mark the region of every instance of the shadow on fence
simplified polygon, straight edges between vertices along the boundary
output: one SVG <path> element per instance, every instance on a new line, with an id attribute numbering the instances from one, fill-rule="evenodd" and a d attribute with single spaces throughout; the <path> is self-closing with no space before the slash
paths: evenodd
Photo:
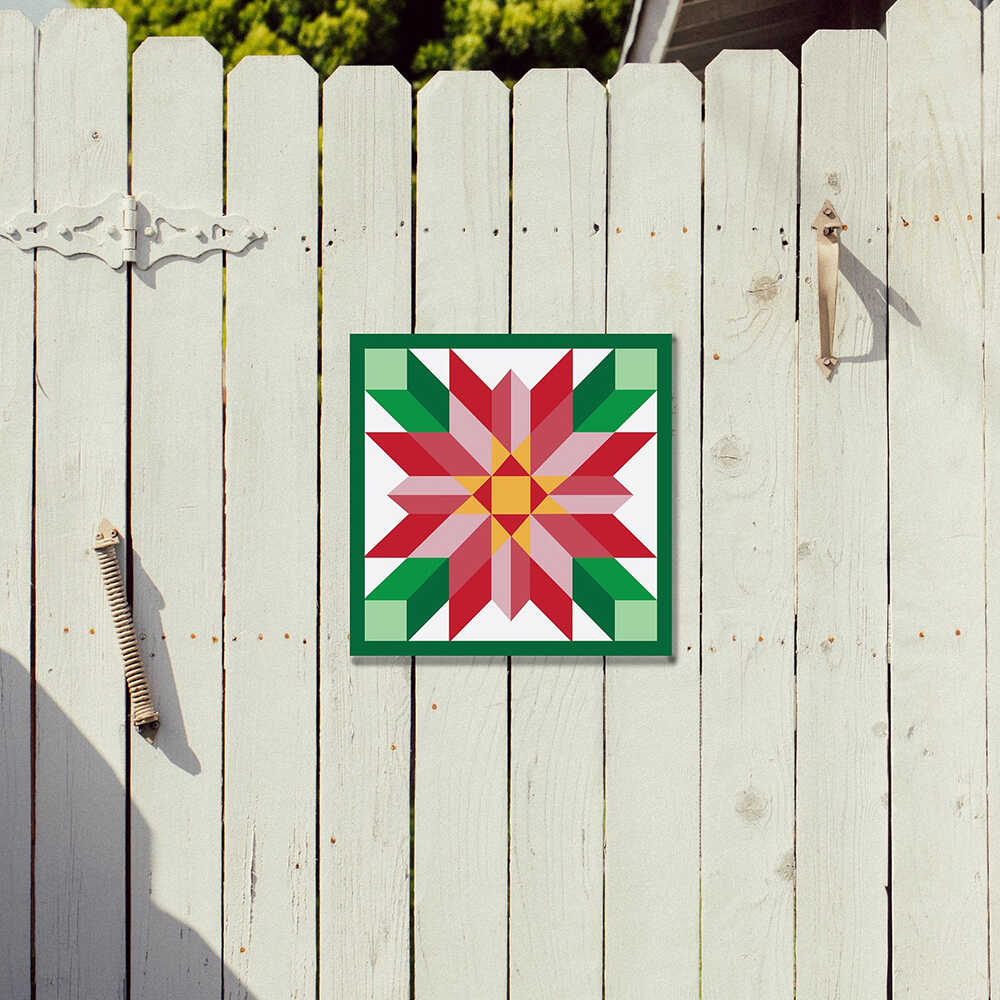
<path id="1" fill-rule="evenodd" d="M 157 733 L 155 748 L 181 769 L 192 775 L 201 773 L 201 764 L 189 742 L 185 726 L 167 642 L 156 642 L 152 656 L 157 658 L 157 663 L 147 663 L 147 674 L 153 688 L 154 702 L 161 719 L 171 719 L 171 726 L 161 726 Z M 163 595 L 145 571 L 139 554 L 133 548 L 131 564 L 134 597 L 133 606 L 142 606 L 141 623 L 137 615 L 136 625 L 157 636 L 165 634 L 160 612 L 165 606 Z"/>
<path id="2" fill-rule="evenodd" d="M 869 350 L 865 355 L 839 356 L 840 363 L 857 363 L 885 361 L 887 342 L 884 335 L 888 320 L 888 309 L 893 308 L 909 325 L 920 328 L 921 324 L 920 318 L 905 299 L 870 270 L 841 242 L 840 251 L 840 272 L 856 293 L 869 314 L 873 331 L 873 339 Z"/>
<path id="3" fill-rule="evenodd" d="M 58 891 L 69 895 L 79 885 L 113 887 L 122 882 L 122 858 L 132 871 L 132 928 L 125 931 L 131 938 L 132 997 L 153 995 L 161 984 L 152 981 L 146 990 L 137 986 L 143 954 L 165 945 L 177 956 L 174 986 L 182 988 L 185 998 L 218 997 L 220 980 L 225 1000 L 257 1000 L 255 996 L 193 927 L 149 901 L 142 928 L 133 917 L 144 901 L 136 901 L 135 889 L 148 881 L 144 873 L 157 862 L 151 825 L 128 801 L 126 789 L 107 762 L 40 685 L 34 685 L 35 719 L 44 720 L 45 732 L 36 733 L 35 740 L 55 740 L 65 747 L 68 759 L 74 760 L 74 799 L 87 804 L 85 814 L 68 816 L 56 836 L 72 842 L 74 878 Z M 31 682 L 29 669 L 18 659 L 0 648 L 0 693 L 25 692 Z M 194 775 L 200 770 L 198 759 L 180 728 L 181 739 L 156 744 L 175 765 Z M 130 840 L 120 853 L 108 849 L 107 830 L 117 814 L 123 817 L 130 808 Z M 157 668 L 157 694 L 163 711 L 180 712 L 170 669 Z M 36 884 L 33 889 L 36 913 L 43 908 L 72 913 L 79 909 L 81 900 L 59 899 Z M 35 969 L 36 982 L 69 989 L 72 984 L 51 982 L 61 974 L 56 967 Z M 31 942 L 34 953 L 51 954 L 65 942 L 53 942 L 49 948 L 40 940 Z M 4 816 L 4 826 L 9 831 L 23 828 L 28 817 Z M 23 921 L 33 922 L 24 896 L 3 903 L 22 908 Z M 16 943 L 5 942 L 4 959 L 26 967 L 15 955 Z M 126 899 L 121 897 L 121 926 L 126 926 Z M 59 960 L 59 968 L 73 966 L 73 956 Z M 17 913 L 8 911 L 4 925 L 18 920 Z M 35 858 L 24 857 L 20 864 L 34 866 Z M 7 778 L 16 763 L 6 761 Z M 142 573 L 137 558 L 134 563 L 137 574 Z"/>

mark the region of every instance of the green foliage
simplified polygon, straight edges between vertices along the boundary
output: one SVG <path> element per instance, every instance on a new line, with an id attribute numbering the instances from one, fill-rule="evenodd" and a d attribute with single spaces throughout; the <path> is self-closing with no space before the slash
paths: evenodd
<path id="1" fill-rule="evenodd" d="M 517 79 L 531 68 L 539 66 L 583 66 L 603 81 L 616 70 L 620 44 L 627 22 L 632 0 L 444 0 L 442 32 L 419 47 L 412 64 L 415 74 L 426 75 L 441 69 L 491 69 L 508 80 Z"/>
<path id="2" fill-rule="evenodd" d="M 419 85 L 440 69 L 491 69 L 510 83 L 535 66 L 583 66 L 603 81 L 614 74 L 632 0 L 359 0 L 250 0 L 244 3 L 227 0 L 73 0 L 81 6 L 113 6 L 128 23 L 130 48 L 135 49 L 148 35 L 202 35 L 221 52 L 228 70 L 248 54 L 301 54 L 324 78 L 341 64 L 393 64 Z"/>
<path id="3" fill-rule="evenodd" d="M 325 77 L 342 63 L 368 63 L 389 61 L 395 49 L 400 12 L 405 6 L 404 0 L 334 0 L 330 3 L 301 0 L 253 0 L 243 3 L 220 0 L 111 0 L 110 5 L 128 22 L 130 47 L 134 50 L 148 35 L 202 35 L 221 52 L 228 70 L 244 56 L 266 54 L 300 54 Z M 109 6 L 108 0 L 74 0 L 81 6 Z"/>

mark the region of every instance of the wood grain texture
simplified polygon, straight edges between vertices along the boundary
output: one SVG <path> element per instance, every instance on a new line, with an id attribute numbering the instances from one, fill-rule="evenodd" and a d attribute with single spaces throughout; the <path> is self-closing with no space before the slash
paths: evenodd
<path id="1" fill-rule="evenodd" d="M 703 617 L 702 863 L 703 993 L 706 1000 L 792 996 L 793 984 L 794 789 L 794 495 L 795 319 L 797 71 L 779 53 L 728 51 L 715 58 L 706 71 L 706 149 L 704 274 Z"/>
<path id="2" fill-rule="evenodd" d="M 314 70 L 297 57 L 248 57 L 229 75 L 227 208 L 264 230 L 267 237 L 227 260 L 225 468 L 226 472 L 224 917 L 225 997 L 314 997 L 316 993 L 316 878 L 317 518 L 318 390 L 317 367 L 317 165 L 318 82 Z"/>
<path id="3" fill-rule="evenodd" d="M 7 518 L 0 545 L 0 997 L 30 995 L 33 946 L 38 1000 L 125 998 L 128 960 L 134 1000 L 191 992 L 234 1000 L 376 998 L 421 1000 L 656 998 L 723 1000 L 872 997 L 892 995 L 986 1000 L 1000 957 L 989 931 L 988 777 L 998 775 L 1000 707 L 987 641 L 1000 645 L 998 497 L 1000 265 L 1000 3 L 980 14 L 968 0 L 900 0 L 890 13 L 888 46 L 873 32 L 820 32 L 804 46 L 801 171 L 797 170 L 797 74 L 776 52 L 726 52 L 707 69 L 703 236 L 701 87 L 681 66 L 625 66 L 606 91 L 581 70 L 532 71 L 515 87 L 512 147 L 509 90 L 489 73 L 442 73 L 420 91 L 417 224 L 411 218 L 411 90 L 389 67 L 342 68 L 325 85 L 323 231 L 317 232 L 317 76 L 297 57 L 248 58 L 230 78 L 228 204 L 267 236 L 228 260 L 223 358 L 223 259 L 171 260 L 130 277 L 92 258 L 23 253 L 0 239 L 0 504 Z M 350 332 L 403 332 L 674 333 L 674 657 L 599 661 L 351 660 L 348 650 L 347 351 Z M 64 10 L 35 32 L 20 14 L 0 13 L 0 224 L 25 208 L 91 204 L 127 189 L 126 26 L 112 12 Z M 133 193 L 215 211 L 222 203 L 222 60 L 202 39 L 149 40 L 134 61 Z M 129 533 L 136 621 L 163 724 L 154 747 L 129 735 L 119 655 L 91 543 L 101 516 Z M 844 218 L 834 379 L 819 373 L 814 217 L 826 197 Z M 317 264 L 324 262 L 323 438 L 317 389 Z M 410 791 L 415 795 L 413 945 L 410 967 Z"/>
<path id="4" fill-rule="evenodd" d="M 985 291 L 984 333 L 986 514 L 986 610 L 987 650 L 1000 648 L 1000 394 L 1000 342 L 997 331 L 1000 326 L 1000 5 L 991 5 L 984 13 L 983 140 Z M 1000 782 L 1000 670 L 994 655 L 993 662 L 987 656 L 987 682 L 988 784 Z M 994 995 L 1000 993 L 1000 934 L 990 934 L 990 988 Z M 990 879 L 988 905 L 993 921 L 1000 912 L 1000 879 Z M 989 797 L 988 823 L 992 832 L 1000 828 L 1000 801 L 995 794 Z M 1000 857 L 997 836 L 989 839 L 989 863 L 993 872 L 1000 872 Z"/>
<path id="5" fill-rule="evenodd" d="M 511 333 L 581 334 L 605 332 L 606 192 L 607 164 L 607 98 L 605 89 L 584 70 L 536 70 L 531 71 L 514 87 L 513 124 L 513 230 L 511 268 Z"/>
<path id="6" fill-rule="evenodd" d="M 894 996 L 960 995 L 971 999 L 988 995 L 984 566 L 983 369 L 982 339 L 980 14 L 964 0 L 900 0 L 888 14 L 889 287 L 909 308 L 889 312 L 889 433 L 891 628 L 892 960 Z"/>
<path id="7" fill-rule="evenodd" d="M 447 71 L 436 74 L 418 93 L 416 332 L 509 333 L 509 134 L 510 92 L 492 73 Z"/>
<path id="8" fill-rule="evenodd" d="M 123 997 L 125 960 L 125 699 L 121 660 L 93 549 L 96 527 L 103 516 L 126 532 L 126 276 L 93 257 L 63 258 L 51 250 L 37 252 L 36 375 L 36 764 L 35 921 L 36 995 L 39 1000 L 77 996 Z M 36 201 L 41 213 L 69 204 L 90 205 L 126 188 L 126 25 L 112 10 L 66 10 L 53 11 L 41 25 L 36 84 Z"/>
<path id="9" fill-rule="evenodd" d="M 607 327 L 611 333 L 672 333 L 673 339 L 672 539 L 674 655 L 668 659 L 606 660 L 606 985 L 608 996 L 696 998 L 699 990 L 700 563 L 701 341 L 701 265 L 702 87 L 680 64 L 657 66 L 628 65 L 609 84 L 609 181 Z"/>
<path id="10" fill-rule="evenodd" d="M 222 648 L 222 254 L 217 252 L 198 260 L 166 259 L 147 270 L 132 269 L 131 467 L 134 619 L 160 722 L 153 746 L 132 730 L 131 761 L 131 997 L 135 1000 L 182 994 L 218 995 L 221 989 L 221 950 Z M 221 55 L 201 38 L 149 38 L 140 46 L 133 59 L 132 180 L 136 194 L 151 193 L 165 205 L 222 213 L 223 72 Z"/>
<path id="11" fill-rule="evenodd" d="M 603 766 L 604 717 L 603 664 L 601 658 L 541 659 L 512 658 L 510 692 L 510 997 L 515 1000 L 543 997 L 582 1000 L 602 997 L 603 879 Z M 513 91 L 513 244 L 511 266 L 511 327 L 513 333 L 604 333 L 607 174 L 607 98 L 605 89 L 584 70 L 530 70 Z"/>
<path id="12" fill-rule="evenodd" d="M 419 658 L 416 662 L 416 751 L 414 843 L 414 895 L 415 995 L 422 1000 L 504 1000 L 507 995 L 508 733 L 507 662 L 498 658 L 467 660 Z M 418 94 L 417 137 L 416 332 L 508 332 L 510 92 L 492 73 L 439 72 Z"/>
<path id="13" fill-rule="evenodd" d="M 13 997 L 30 995 L 31 955 L 31 769 L 32 765 L 31 674 L 34 255 L 0 239 L 0 282 L 5 306 L 0 313 L 0 467 L 4 470 L 0 499 L 4 529 L 0 534 L 0 675 L 0 816 L 4 816 L 0 861 L 0 995 Z M 33 169 L 35 28 L 22 13 L 0 11 L 0 224 L 34 205 Z"/>
<path id="14" fill-rule="evenodd" d="M 324 85 L 323 254 L 323 405 L 321 429 L 321 479 L 320 818 L 320 996 L 325 1000 L 351 996 L 392 1000 L 408 1000 L 410 985 L 410 791 L 411 659 L 349 658 L 349 501 L 344 485 L 349 479 L 349 340 L 352 333 L 398 333 L 411 331 L 411 87 L 392 67 L 340 67 Z"/>
<path id="15" fill-rule="evenodd" d="M 888 905 L 887 525 L 886 338 L 886 55 L 884 38 L 875 31 L 820 31 L 803 46 L 802 74 L 797 483 L 797 598 L 796 945 L 798 994 L 818 998 L 882 995 L 887 977 Z M 849 228 L 842 232 L 834 352 L 841 360 L 829 382 L 816 362 L 820 347 L 817 283 L 817 235 L 811 226 L 827 198 Z"/>

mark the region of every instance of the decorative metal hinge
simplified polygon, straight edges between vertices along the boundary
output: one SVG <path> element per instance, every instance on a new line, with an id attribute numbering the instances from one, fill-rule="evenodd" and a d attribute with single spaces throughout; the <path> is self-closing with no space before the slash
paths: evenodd
<path id="1" fill-rule="evenodd" d="M 171 257 L 196 259 L 211 251 L 221 250 L 238 253 L 265 235 L 262 228 L 253 226 L 243 217 L 231 215 L 214 216 L 198 209 L 181 209 L 164 206 L 151 194 L 137 196 L 113 194 L 97 205 L 84 207 L 66 206 L 49 213 L 24 212 L 0 227 L 0 236 L 26 252 L 43 246 L 67 257 L 85 254 L 98 257 L 114 269 L 133 262 L 138 269 L 147 269 L 159 261 Z"/>

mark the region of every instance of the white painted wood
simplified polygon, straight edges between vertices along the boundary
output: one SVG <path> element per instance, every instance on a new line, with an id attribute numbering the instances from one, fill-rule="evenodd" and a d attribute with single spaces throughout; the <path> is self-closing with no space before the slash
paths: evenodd
<path id="1" fill-rule="evenodd" d="M 900 0 L 888 14 L 889 286 L 906 309 L 889 309 L 890 565 L 892 619 L 891 700 L 893 987 L 895 996 L 951 994 L 972 998 L 987 996 L 987 922 L 983 404 L 981 210 L 981 130 L 980 15 L 969 3 L 958 0 Z"/>
<path id="2" fill-rule="evenodd" d="M 416 332 L 508 333 L 509 193 L 509 90 L 490 73 L 438 72 L 418 93 Z"/>
<path id="3" fill-rule="evenodd" d="M 0 816 L 4 816 L 0 855 L 0 987 L 0 995 L 13 997 L 30 995 L 31 937 L 31 645 L 34 257 L 4 240 L 0 241 L 0 282 L 4 303 L 0 316 L 0 466 L 4 471 L 0 500 L 4 529 L 0 534 L 0 691 Z M 0 11 L 0 223 L 33 206 L 34 64 L 35 28 L 21 12 Z"/>
<path id="4" fill-rule="evenodd" d="M 315 71 L 297 57 L 247 57 L 229 74 L 227 208 L 265 230 L 266 238 L 227 260 L 225 465 L 226 469 L 224 920 L 224 997 L 314 997 L 316 962 L 316 907 L 317 487 L 317 199 L 318 87 Z"/>
<path id="5" fill-rule="evenodd" d="M 505 1000 L 507 993 L 508 738 L 507 663 L 499 658 L 468 660 L 418 658 L 416 662 L 416 753 L 414 843 L 414 900 L 415 996 L 420 1000 Z M 490 72 L 439 72 L 418 94 L 417 137 L 416 332 L 508 332 L 509 192 L 509 90 Z"/>
<path id="6" fill-rule="evenodd" d="M 700 477 L 702 88 L 700 82 L 680 64 L 650 66 L 631 64 L 619 71 L 609 85 L 609 166 L 607 328 L 614 333 L 669 333 L 673 334 L 673 656 L 664 660 L 608 658 L 606 669 L 606 987 L 608 996 L 696 998 L 699 990 L 699 847 Z"/>
<path id="7" fill-rule="evenodd" d="M 123 997 L 125 960 L 125 699 L 121 660 L 92 545 L 97 524 L 103 516 L 126 531 L 126 275 L 91 257 L 67 259 L 42 249 L 37 253 L 36 378 L 36 727 L 35 947 L 37 998 Z M 39 212 L 51 211 L 65 204 L 94 204 L 126 186 L 126 28 L 113 10 L 67 10 L 52 12 L 41 25 L 36 87 L 36 196 Z"/>
<path id="8" fill-rule="evenodd" d="M 983 139 L 985 287 L 984 336 L 986 484 L 986 608 L 987 650 L 1000 648 L 1000 404 L 1000 341 L 996 338 L 1000 318 L 1000 5 L 990 5 L 984 15 Z M 987 682 L 988 784 L 1000 781 L 1000 692 L 998 685 L 998 666 L 994 657 L 993 663 L 987 657 Z M 990 959 L 991 993 L 1000 993 L 1000 935 L 993 932 L 990 936 Z M 1000 879 L 990 880 L 988 906 L 992 916 L 1000 912 Z M 1000 804 L 996 795 L 989 797 L 989 823 L 992 831 L 1000 828 Z M 993 872 L 1000 871 L 997 837 L 989 839 L 989 863 Z"/>
<path id="9" fill-rule="evenodd" d="M 513 207 L 511 333 L 604 333 L 604 321 L 607 112 L 606 90 L 584 70 L 536 70 L 531 70 L 514 88 Z"/>
<path id="10" fill-rule="evenodd" d="M 886 279 L 886 55 L 884 38 L 875 31 L 819 31 L 803 45 L 802 72 L 798 391 L 797 565 L 796 978 L 798 995 L 819 998 L 878 996 L 886 990 L 888 933 L 887 582 Z M 841 360 L 829 382 L 815 361 L 819 353 L 816 232 L 810 227 L 828 198 L 848 228 L 842 232 L 834 352 Z"/>
<path id="11" fill-rule="evenodd" d="M 602 997 L 604 690 L 601 658 L 511 660 L 510 700 L 510 997 L 515 1000 L 545 997 L 583 1000 Z M 511 326 L 513 333 L 604 333 L 607 106 L 606 90 L 584 70 L 540 69 L 531 71 L 514 86 L 513 137 L 513 212 Z"/>
<path id="12" fill-rule="evenodd" d="M 349 406 L 348 353 L 350 333 L 405 333 L 411 331 L 411 196 L 412 94 L 410 84 L 392 67 L 340 67 L 324 85 L 323 232 L 323 404 L 321 430 L 321 475 L 320 822 L 320 996 L 325 1000 L 353 996 L 402 1000 L 410 998 L 410 791 L 411 659 L 350 659 L 349 654 L 349 492 Z"/>
<path id="13" fill-rule="evenodd" d="M 793 996 L 794 780 L 794 593 L 795 323 L 797 71 L 776 51 L 732 51 L 717 56 L 706 71 L 705 239 L 704 244 L 703 629 L 702 799 L 703 993 L 706 1000 Z"/>
<path id="14" fill-rule="evenodd" d="M 893 995 L 987 997 L 987 766 L 987 707 L 986 636 L 996 633 L 997 555 L 995 289 L 1000 281 L 1000 9 L 986 9 L 984 103 L 979 101 L 979 16 L 965 0 L 902 0 L 889 16 L 890 63 L 874 33 L 820 33 L 804 49 L 799 340 L 795 336 L 796 74 L 776 53 L 726 53 L 708 69 L 704 353 L 699 359 L 700 90 L 682 68 L 627 66 L 611 84 L 607 227 L 604 223 L 604 92 L 581 71 L 532 72 L 516 88 L 513 235 L 508 227 L 509 92 L 490 74 L 440 74 L 420 95 L 417 330 L 491 333 L 524 330 L 604 330 L 604 241 L 608 241 L 607 329 L 675 333 L 675 652 L 670 661 L 607 664 L 606 994 L 693 997 L 719 998 L 876 996 L 884 990 L 887 949 L 886 733 L 891 726 Z M 169 261 L 133 279 L 132 522 L 137 617 L 163 722 L 156 748 L 132 738 L 132 994 L 151 998 L 180 990 L 258 998 L 315 994 L 318 911 L 321 996 L 409 996 L 409 727 L 416 724 L 415 975 L 417 1000 L 513 996 L 597 997 L 601 984 L 601 678 L 595 663 L 514 663 L 509 681 L 504 661 L 418 661 L 414 721 L 406 661 L 350 661 L 346 650 L 346 346 L 349 332 L 410 329 L 409 88 L 392 69 L 342 69 L 328 83 L 324 245 L 316 234 L 316 76 L 299 59 L 248 59 L 232 76 L 228 208 L 267 228 L 267 240 L 228 260 L 227 629 L 221 630 L 221 260 Z M 31 389 L 32 258 L 0 242 L 0 454 L 4 496 L 0 810 L 6 819 L 0 857 L 0 996 L 29 991 L 31 399 L 37 404 L 37 750 L 35 944 L 38 997 L 125 997 L 125 709 L 120 662 L 91 545 L 100 516 L 126 529 L 126 276 L 95 260 L 38 252 L 37 391 Z M 126 190 L 125 27 L 111 12 L 63 11 L 45 21 L 39 58 L 35 190 L 42 211 Z M 170 202 L 220 207 L 220 59 L 200 41 L 149 41 L 136 56 L 134 185 Z M 0 221 L 30 204 L 33 34 L 22 17 L 0 14 Z M 818 372 L 812 219 L 827 196 L 845 219 L 836 347 L 842 363 L 829 383 Z M 325 251 L 326 397 L 321 548 L 317 548 L 316 266 Z M 316 904 L 317 658 L 319 653 L 322 891 Z M 886 714 L 885 593 L 890 568 L 894 611 L 891 715 Z M 704 501 L 698 504 L 699 379 L 704 365 Z M 225 882 L 220 896 L 222 721 L 225 725 Z M 981 127 L 985 127 L 985 284 L 980 253 Z M 321 560 L 323 644 L 316 650 L 317 551 Z M 891 236 L 887 265 L 883 203 L 887 162 Z M 886 324 L 893 382 L 886 441 Z M 700 768 L 698 664 L 705 668 Z M 792 650 L 797 565 L 797 706 Z"/>
<path id="15" fill-rule="evenodd" d="M 222 633 L 222 259 L 219 252 L 195 261 L 171 259 L 132 273 L 131 517 L 133 552 L 133 614 L 160 721 L 154 746 L 133 731 L 131 747 L 131 997 L 135 1000 L 185 994 L 219 995 L 221 988 L 221 955 Z M 218 215 L 222 208 L 222 57 L 201 38 L 150 38 L 141 45 L 133 59 L 132 188 L 172 206 L 197 208 Z"/>

